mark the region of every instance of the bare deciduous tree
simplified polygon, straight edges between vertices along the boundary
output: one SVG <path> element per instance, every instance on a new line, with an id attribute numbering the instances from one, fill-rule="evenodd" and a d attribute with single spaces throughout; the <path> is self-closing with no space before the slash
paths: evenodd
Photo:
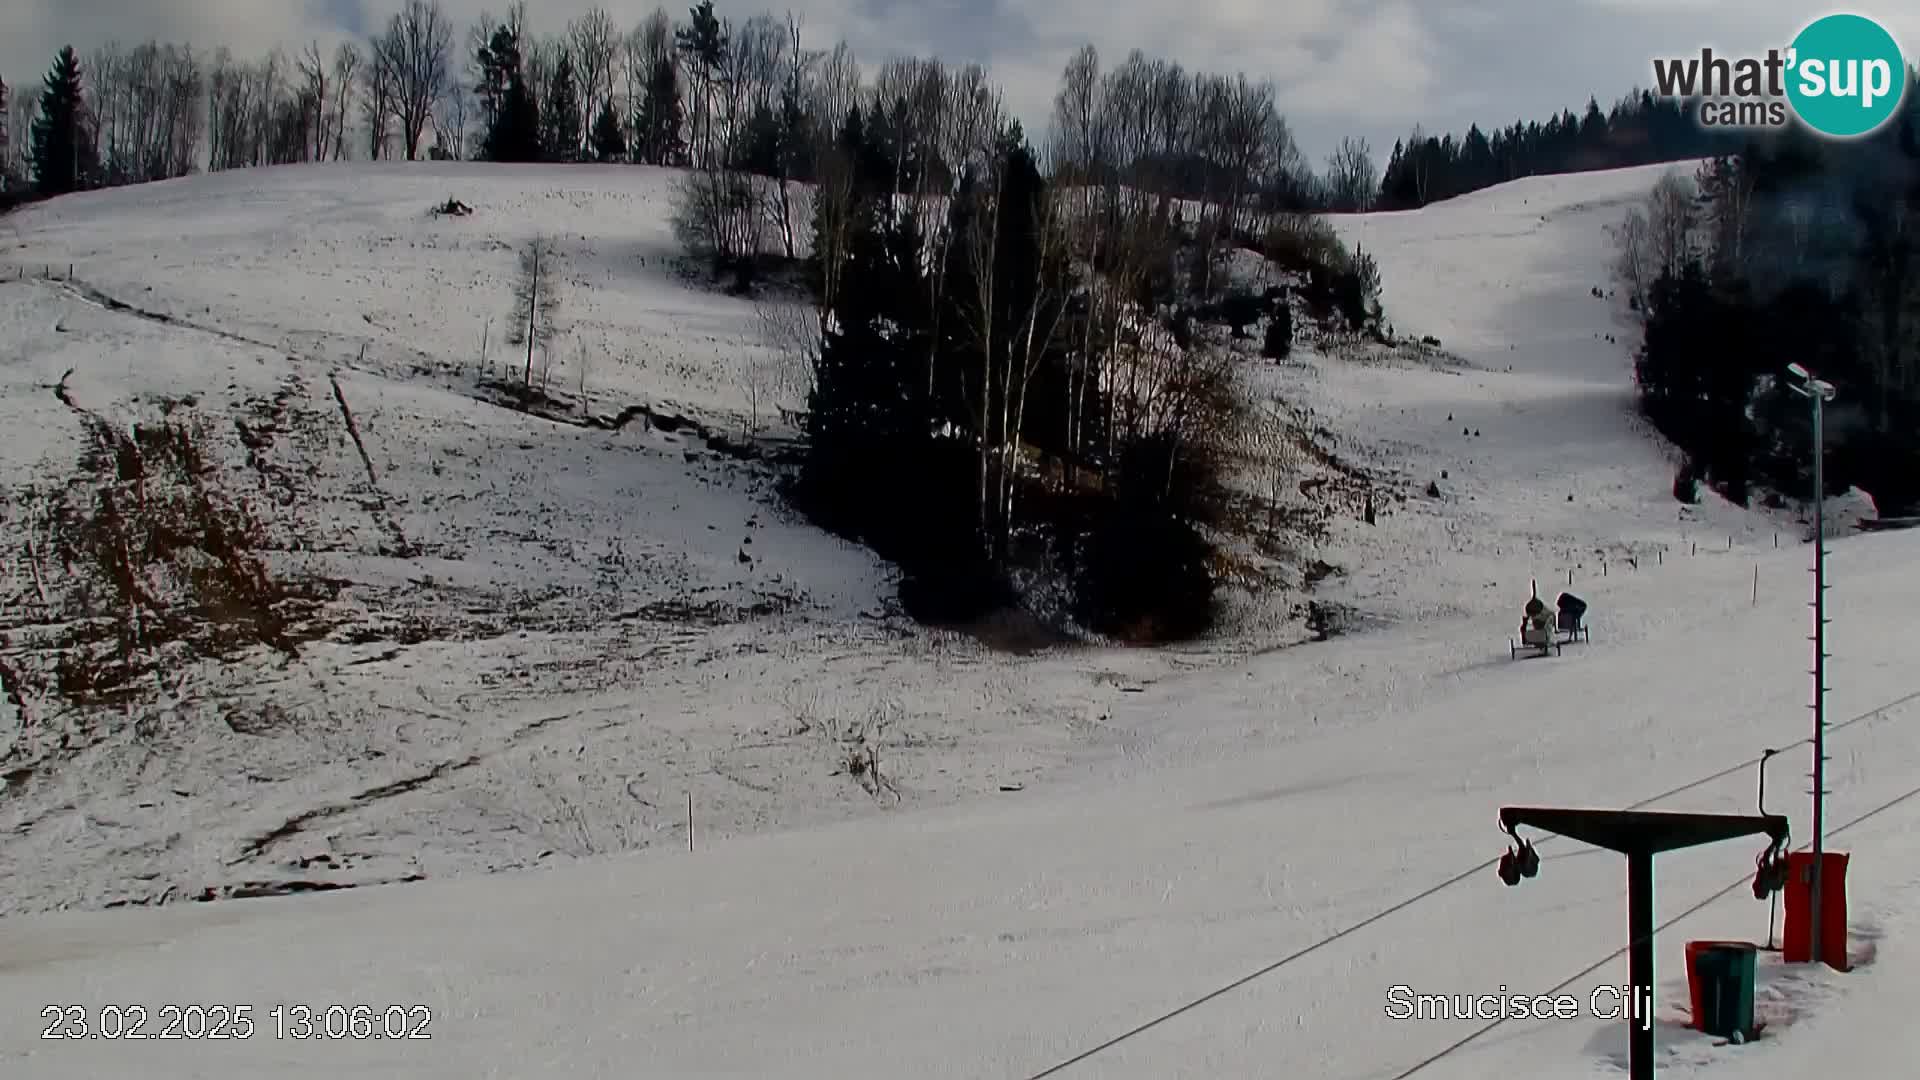
<path id="1" fill-rule="evenodd" d="M 1668 171 L 1656 183 L 1648 199 L 1647 209 L 1650 267 L 1656 277 L 1662 274 L 1676 274 L 1695 253 L 1694 236 L 1698 220 L 1695 191 L 1690 181 L 1677 171 Z"/>
<path id="2" fill-rule="evenodd" d="M 1015 205 L 1008 181 L 1015 155 L 998 151 L 989 157 L 983 183 L 968 196 L 972 201 L 965 236 L 960 238 L 973 290 L 961 303 L 970 324 L 965 328 L 978 357 L 978 368 L 963 382 L 972 398 L 968 402 L 978 438 L 978 518 L 982 536 L 990 544 L 989 558 L 1004 560 L 1013 524 L 1013 499 L 1018 483 L 1022 438 L 1031 383 L 1055 340 L 1066 309 L 1066 231 L 1060 216 L 1061 200 L 1043 192 L 1032 206 Z M 1023 254 L 1032 276 L 1017 280 L 1003 279 L 1002 245 L 1014 228 L 1029 228 L 1031 248 Z M 996 126 L 1004 145 L 1006 127 Z"/>
<path id="3" fill-rule="evenodd" d="M 941 100 L 937 106 L 923 101 L 912 114 L 928 118 L 932 132 L 922 151 L 922 159 L 942 161 L 950 174 L 943 185 L 934 188 L 930 177 L 922 176 L 915 208 L 925 231 L 930 271 L 926 277 L 928 310 L 933 318 L 926 360 L 927 383 L 930 391 L 940 376 L 938 363 L 948 284 L 949 255 L 956 240 L 944 211 L 967 167 L 990 163 L 993 138 L 1002 126 L 1003 104 L 980 65 L 971 64 L 947 74 L 943 69 L 925 70 L 921 84 L 923 98 L 937 92 Z"/>
<path id="4" fill-rule="evenodd" d="M 1175 180 L 1171 172 L 1176 161 L 1198 141 L 1202 133 L 1200 104 L 1195 93 L 1196 85 L 1190 82 L 1181 64 L 1157 60 L 1153 65 L 1152 102 L 1154 132 L 1157 137 L 1160 165 L 1157 191 L 1167 192 Z"/>
<path id="5" fill-rule="evenodd" d="M 716 168 L 734 165 L 747 148 L 750 126 L 757 112 L 764 109 L 770 113 L 779 88 L 783 56 L 788 38 L 787 29 L 767 14 L 759 14 L 748 19 L 733 32 L 719 68 L 716 84 L 721 133 Z"/>
<path id="6" fill-rule="evenodd" d="M 734 169 L 715 169 L 690 171 L 681 177 L 672 196 L 671 226 L 682 248 L 690 255 L 707 262 L 715 274 L 733 272 L 738 282 L 746 283 L 767 247 L 769 180 Z"/>
<path id="7" fill-rule="evenodd" d="M 253 153 L 249 165 L 260 166 L 272 163 L 277 115 L 283 99 L 285 83 L 290 67 L 283 50 L 276 46 L 268 55 L 264 63 L 255 68 L 253 74 L 255 88 L 251 96 L 252 110 L 250 114 L 249 133 Z"/>
<path id="8" fill-rule="evenodd" d="M 323 56 L 318 41 L 312 41 L 299 59 L 299 70 L 303 80 L 303 100 L 312 111 L 310 130 L 312 137 L 310 160 L 325 160 L 327 148 L 332 144 L 329 121 L 331 100 L 329 79 L 331 70 Z"/>
<path id="9" fill-rule="evenodd" d="M 1268 529 L 1277 531 L 1281 522 L 1279 514 L 1283 492 L 1298 466 L 1299 452 L 1294 436 L 1294 423 L 1283 399 L 1275 397 L 1270 399 L 1255 412 L 1249 425 L 1250 447 L 1254 452 L 1254 465 L 1264 481 L 1262 485 L 1268 504 Z"/>
<path id="10" fill-rule="evenodd" d="M 1089 43 L 1068 59 L 1054 103 L 1050 153 L 1055 181 L 1077 187 L 1076 212 L 1066 223 L 1068 241 L 1077 256 L 1091 261 L 1101 259 L 1102 220 L 1097 211 L 1113 167 L 1106 149 L 1111 126 L 1097 50 Z M 1089 280 L 1086 295 L 1088 308 L 1081 322 L 1081 337 L 1075 355 L 1069 361 L 1065 424 L 1066 452 L 1070 457 L 1078 452 L 1078 431 L 1082 424 L 1081 409 L 1086 381 L 1097 377 L 1098 363 L 1096 343 L 1100 322 L 1100 306 L 1106 296 L 1098 281 Z"/>
<path id="11" fill-rule="evenodd" d="M 806 122 L 804 96 L 809 71 L 819 56 L 802 49 L 802 25 L 798 16 L 789 13 L 786 25 L 787 41 L 781 56 L 781 67 L 778 77 L 780 100 L 773 108 L 777 135 L 774 194 L 770 210 L 773 225 L 779 232 L 786 257 L 792 261 L 798 254 L 795 235 L 793 184 L 796 173 L 811 172 L 814 148 L 804 144 Z"/>
<path id="12" fill-rule="evenodd" d="M 1432 156 L 1425 150 L 1429 137 L 1422 126 L 1417 124 L 1412 129 L 1405 144 L 1405 152 L 1413 163 L 1411 171 L 1414 179 L 1416 200 L 1422 205 L 1426 204 L 1432 191 Z"/>
<path id="13" fill-rule="evenodd" d="M 1614 232 L 1616 255 L 1614 266 L 1614 276 L 1628 291 L 1634 302 L 1634 307 L 1644 314 L 1649 291 L 1654 275 L 1651 271 L 1651 239 L 1646 214 L 1641 207 L 1633 207 L 1628 210 Z"/>
<path id="14" fill-rule="evenodd" d="M 1627 288 L 1643 318 L 1650 314 L 1647 306 L 1654 283 L 1664 275 L 1677 274 L 1695 255 L 1695 232 L 1699 223 L 1692 185 L 1676 171 L 1668 171 L 1657 182 L 1642 206 L 1630 207 L 1613 233 L 1615 253 L 1613 271 L 1615 279 Z"/>
<path id="15" fill-rule="evenodd" d="M 89 131 L 107 183 L 145 182 L 181 176 L 195 168 L 208 114 L 201 110 L 207 87 L 202 63 L 190 46 L 148 41 L 127 50 L 112 42 L 94 53 L 87 83 L 88 107 L 95 121 Z"/>
<path id="16" fill-rule="evenodd" d="M 1089 192 L 1098 181 L 1092 170 L 1097 154 L 1095 143 L 1099 129 L 1095 119 L 1099 116 L 1100 69 L 1098 51 L 1089 42 L 1072 55 L 1063 71 L 1061 85 L 1054 98 L 1048 157 L 1056 180 L 1081 186 Z"/>
<path id="17" fill-rule="evenodd" d="M 207 121 L 209 144 L 209 170 L 221 170 L 231 166 L 231 150 L 228 144 L 229 126 L 228 114 L 232 103 L 233 64 L 229 51 L 225 46 L 216 49 L 209 68 L 207 92 Z"/>
<path id="18" fill-rule="evenodd" d="M 938 58 L 928 58 L 916 67 L 908 98 L 904 130 L 899 137 L 911 146 L 913 155 L 919 166 L 914 187 L 916 215 L 923 220 L 935 218 L 944 203 L 950 181 L 943 181 L 939 154 L 951 116 L 952 100 L 950 71 Z"/>
<path id="19" fill-rule="evenodd" d="M 370 161 L 386 158 L 389 149 L 391 125 L 396 113 L 396 86 L 394 72 L 377 41 L 360 69 L 361 86 L 360 110 L 367 140 Z"/>
<path id="20" fill-rule="evenodd" d="M 824 336 L 828 317 L 838 304 L 845 268 L 851 249 L 855 188 L 855 164 L 839 148 L 829 147 L 817 160 L 813 204 L 816 246 L 814 254 L 821 275 L 816 289 L 819 320 L 819 335 Z"/>
<path id="21" fill-rule="evenodd" d="M 845 41 L 840 41 L 815 69 L 808 94 L 809 108 L 816 119 L 816 135 L 823 145 L 831 145 L 852 108 L 858 100 L 862 76 L 858 61 Z"/>
<path id="22" fill-rule="evenodd" d="M 131 71 L 131 60 L 118 41 L 110 40 L 94 50 L 88 58 L 87 77 L 83 88 L 87 110 L 94 121 L 90 131 L 95 157 L 110 183 L 123 183 L 132 178 L 135 166 L 125 159 L 121 133 L 126 121 L 126 110 L 131 104 L 126 94 L 139 80 Z"/>
<path id="23" fill-rule="evenodd" d="M 353 90 L 357 82 L 362 60 L 360 51 L 354 41 L 346 40 L 338 45 L 333 56 L 335 99 L 332 108 L 331 128 L 333 137 L 332 156 L 335 161 L 344 160 L 347 145 L 346 141 L 347 119 L 351 111 Z"/>
<path id="24" fill-rule="evenodd" d="M 1269 214 L 1279 211 L 1288 200 L 1299 193 L 1311 171 L 1298 147 L 1285 117 L 1275 110 L 1263 136 L 1266 146 L 1263 156 L 1265 172 L 1262 184 L 1262 210 Z"/>
<path id="25" fill-rule="evenodd" d="M 535 236 L 520 251 L 518 272 L 513 289 L 513 307 L 509 319 L 509 343 L 526 345 L 524 380 L 527 389 L 532 387 L 533 362 L 536 346 L 547 356 L 555 333 L 554 319 L 560 304 L 556 269 L 557 253 L 554 243 L 545 236 Z"/>
<path id="26" fill-rule="evenodd" d="M 373 41 L 373 67 L 385 70 L 394 116 L 399 121 L 406 160 L 417 160 L 420 140 L 448 87 L 452 26 L 437 0 L 408 0 L 403 9 L 391 17 L 385 33 Z"/>
<path id="27" fill-rule="evenodd" d="M 441 149 L 453 160 L 465 160 L 468 155 L 468 142 L 470 134 L 470 113 L 475 98 L 465 86 L 451 83 L 443 103 L 442 116 L 436 130 Z"/>
<path id="28" fill-rule="evenodd" d="M 780 354 L 772 350 L 752 349 L 744 356 L 741 371 L 741 386 L 747 405 L 747 412 L 743 420 L 742 434 L 745 439 L 756 438 L 763 429 L 763 413 L 773 403 L 776 386 L 777 364 Z"/>
<path id="29" fill-rule="evenodd" d="M 1278 116 L 1275 86 L 1270 82 L 1252 82 L 1242 73 L 1223 86 L 1223 111 L 1218 147 L 1227 182 L 1224 222 L 1229 233 L 1245 226 L 1242 216 L 1242 200 L 1255 188 L 1266 165 L 1265 155 L 1273 146 L 1269 135 Z"/>
<path id="30" fill-rule="evenodd" d="M 620 36 L 611 16 L 597 4 L 568 26 L 567 33 L 579 83 L 583 115 L 588 118 L 597 117 L 601 109 L 614 97 L 614 64 L 620 48 Z"/>
<path id="31" fill-rule="evenodd" d="M 1370 208 L 1378 188 L 1378 175 L 1366 140 L 1349 136 L 1344 138 L 1328 160 L 1327 183 L 1330 195 L 1339 209 L 1351 211 L 1364 211 Z"/>
<path id="32" fill-rule="evenodd" d="M 559 120 L 559 109 L 552 99 L 554 87 L 559 72 L 561 55 L 566 51 L 564 41 L 553 37 L 543 36 L 521 38 L 522 57 L 525 68 L 525 79 L 539 105 L 539 115 L 543 147 L 546 132 L 554 127 Z"/>

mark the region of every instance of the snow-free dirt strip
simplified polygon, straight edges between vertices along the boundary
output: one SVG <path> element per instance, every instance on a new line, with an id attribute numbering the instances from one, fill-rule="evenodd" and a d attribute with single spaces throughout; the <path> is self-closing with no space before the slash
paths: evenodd
<path id="1" fill-rule="evenodd" d="M 251 170 L 57 200 L 0 224 L 0 458 L 9 487 L 66 481 L 84 448 L 83 411 L 123 425 L 198 416 L 220 486 L 258 508 L 275 573 L 336 583 L 335 627 L 296 652 L 166 671 L 158 704 L 119 725 L 0 703 L 7 782 L 0 804 L 0 1051 L 6 1076 L 252 1076 L 304 1065 L 334 1076 L 1028 1076 L 1447 880 L 1502 850 L 1493 815 L 1503 802 L 1633 803 L 1805 736 L 1807 549 L 1791 516 L 1673 503 L 1670 464 L 1630 417 L 1627 324 L 1605 298 L 1606 228 L 1660 170 L 1524 180 L 1421 211 L 1337 222 L 1381 261 L 1389 317 L 1403 334 L 1436 336 L 1450 360 L 1316 354 L 1248 373 L 1328 433 L 1329 451 L 1394 495 L 1374 526 L 1348 510 L 1298 554 L 1328 566 L 1314 597 L 1356 613 L 1360 633 L 1293 649 L 1295 592 L 1248 604 L 1240 636 L 1163 653 L 1084 649 L 1017 659 L 908 629 L 888 614 L 887 568 L 782 511 L 763 474 L 726 450 L 747 408 L 738 386 L 761 345 L 753 306 L 683 280 L 664 220 L 669 174 L 646 170 L 434 165 Z M 1077 1066 L 1078 1075 L 1392 1077 L 1475 1026 L 1388 1019 L 1387 993 L 1543 992 L 1625 944 L 1620 860 L 1554 841 L 1538 879 L 1509 891 L 1487 870 Z M 1859 1038 L 1861 1075 L 1900 1075 L 1915 1038 L 1881 1001 L 1909 1001 L 1914 802 L 1837 837 L 1855 852 L 1856 936 L 1873 960 L 1845 979 L 1769 973 L 1770 1039 L 1737 1049 L 1664 1027 L 1668 1075 L 1774 1075 Z M 1913 693 L 1914 537 L 1891 534 L 1834 544 L 1832 715 L 1845 719 Z M 540 231 L 569 251 L 568 336 L 550 378 L 570 409 L 544 420 L 490 403 L 478 380 L 513 363 L 498 340 L 515 244 Z M 1624 1044 L 1619 1027 L 1589 1020 L 1508 1025 L 1433 1065 L 1423 1076 L 1607 1076 Z M 253 1004 L 256 1036 L 217 1044 L 42 1041 L 44 1004 Z M 1911 788 L 1920 704 L 1907 703 L 1835 735 L 1830 822 L 1847 822 Z M 277 1003 L 428 1006 L 433 1040 L 314 1044 L 272 1037 Z M 1530 580 L 1550 595 L 1569 576 L 1593 605 L 1594 638 L 1549 661 L 1509 661 L 1505 642 Z M 1658 901 L 1663 919 L 1751 872 L 1754 849 L 1732 844 L 1663 858 Z M 1661 936 L 1661 994 L 1672 1009 L 1687 937 L 1762 937 L 1768 912 L 1741 888 Z M 1744 771 L 1659 805 L 1675 809 L 1750 810 L 1754 776 Z M 1804 748 L 1775 761 L 1770 788 L 1805 839 Z M 416 884 L 268 901 L 181 901 L 422 878 Z M 847 774 L 849 748 L 877 745 L 885 784 Z M 21 523 L 8 517 L 9 587 L 25 591 Z M 470 218 L 429 215 L 448 196 L 474 206 Z M 1574 988 L 1625 982 L 1623 959 Z M 588 402 L 571 397 L 585 344 Z"/>

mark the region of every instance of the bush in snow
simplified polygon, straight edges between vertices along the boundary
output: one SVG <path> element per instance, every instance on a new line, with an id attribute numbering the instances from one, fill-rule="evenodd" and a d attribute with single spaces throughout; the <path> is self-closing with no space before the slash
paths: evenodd
<path id="1" fill-rule="evenodd" d="M 1290 355 L 1293 337 L 1293 331 L 1290 307 L 1283 303 L 1276 307 L 1267 327 L 1263 348 L 1263 355 L 1269 359 L 1280 360 Z"/>
<path id="2" fill-rule="evenodd" d="M 1191 637 L 1209 626 L 1216 584 L 1211 569 L 1212 548 L 1193 525 L 1159 507 L 1122 505 L 1114 508 L 1089 535 L 1075 581 L 1076 613 L 1092 630 L 1130 642 L 1154 642 Z"/>
<path id="3" fill-rule="evenodd" d="M 1220 303 L 1220 314 L 1231 329 L 1234 339 L 1246 337 L 1246 328 L 1259 320 L 1263 303 L 1257 295 L 1243 290 L 1235 290 Z"/>
<path id="4" fill-rule="evenodd" d="M 1697 505 L 1701 500 L 1701 485 L 1693 462 L 1689 459 L 1681 464 L 1676 473 L 1673 483 L 1673 494 L 1680 502 L 1690 505 Z"/>
<path id="5" fill-rule="evenodd" d="M 1288 270 L 1312 272 L 1337 267 L 1346 261 L 1346 251 L 1333 227 L 1322 218 L 1311 215 L 1285 213 L 1276 215 L 1260 242 L 1260 249 L 1266 258 Z"/>
<path id="6" fill-rule="evenodd" d="M 676 239 L 688 255 L 707 263 L 716 276 L 732 274 L 736 288 L 743 288 L 752 282 L 768 243 L 766 179 L 740 171 L 714 169 L 687 172 L 672 192 L 671 223 Z"/>

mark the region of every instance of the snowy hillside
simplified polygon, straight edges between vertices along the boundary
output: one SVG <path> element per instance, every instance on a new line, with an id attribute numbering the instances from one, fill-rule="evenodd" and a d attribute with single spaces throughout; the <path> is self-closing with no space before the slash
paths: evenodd
<path id="1" fill-rule="evenodd" d="M 1298 487 L 1326 525 L 1294 555 L 1316 581 L 1264 599 L 1239 636 L 1165 653 L 1082 648 L 1015 657 L 907 627 L 888 613 L 887 568 L 792 518 L 736 444 L 752 386 L 772 362 L 755 308 L 679 271 L 665 209 L 671 175 L 651 169 L 434 165 L 249 170 L 60 199 L 0 223 L 0 465 L 8 483 L 6 669 L 46 680 L 85 680 L 89 626 L 48 619 L 63 594 L 48 522 L 80 491 L 137 482 L 163 506 L 221 522 L 222 558 L 175 583 L 278 589 L 286 617 L 237 641 L 183 642 L 133 688 L 159 702 L 117 720 L 0 696 L 0 991 L 7 1076 L 142 1074 L 240 1076 L 324 1061 L 328 1075 L 1030 1075 L 1449 880 L 1502 850 L 1494 810 L 1517 801 L 1635 803 L 1791 743 L 1805 733 L 1806 546 L 1794 517 L 1673 501 L 1670 462 L 1630 414 L 1630 323 L 1604 292 L 1610 226 L 1660 169 L 1534 179 L 1413 212 L 1336 220 L 1381 265 L 1388 321 L 1438 349 L 1309 348 L 1245 370 L 1316 435 Z M 1508 891 L 1482 870 L 1082 1065 L 1085 1075 L 1392 1077 L 1472 1027 L 1383 1020 L 1390 985 L 1427 993 L 1544 992 L 1623 945 L 1619 860 L 1551 841 L 1540 879 Z M 1911 780 L 1913 536 L 1889 535 L 1834 545 L 1833 716 L 1867 716 L 1834 737 L 1835 826 L 1903 794 Z M 1680 1074 L 1739 1058 L 1754 1076 L 1840 1037 L 1892 974 L 1915 885 L 1906 803 L 1853 828 L 1857 940 L 1881 951 L 1854 977 L 1774 976 L 1766 997 L 1779 1039 L 1733 1049 L 1663 1028 Z M 41 1002 L 252 1002 L 258 1025 L 274 1002 L 428 1005 L 434 1041 L 307 1046 L 261 1035 L 213 1048 L 39 1041 Z M 505 407 L 483 381 L 525 360 L 499 344 L 517 244 L 540 233 L 561 245 L 565 291 L 545 418 Z M 1586 1076 L 1624 1045 L 1616 1026 L 1561 1021 L 1500 1030 L 1433 1065 L 1424 1076 Z M 1550 660 L 1515 662 L 1503 650 L 1531 581 L 1546 595 L 1569 583 L 1594 604 L 1594 639 Z M 1663 919 L 1750 873 L 1754 850 L 1736 843 L 1661 860 Z M 1741 886 L 1661 938 L 1666 1001 L 1687 936 L 1763 937 L 1766 911 Z M 1656 805 L 1737 811 L 1753 806 L 1746 767 Z M 1308 598 L 1347 610 L 1354 633 L 1310 646 L 1291 612 Z M 419 884 L 265 902 L 175 903 L 420 879 Z M 1342 476 L 1383 493 L 1376 522 L 1333 497 Z M 1774 764 L 1771 791 L 1798 792 L 1805 748 Z M 1625 980 L 1623 960 L 1578 976 L 1576 991 Z M 126 476 L 125 445 L 174 470 Z M 1803 838 L 1805 799 L 1779 798 Z M 429 213 L 453 197 L 471 216 Z"/>
<path id="2" fill-rule="evenodd" d="M 1690 560 L 1624 589 L 1595 585 L 1596 639 L 1552 660 L 1509 662 L 1495 625 L 1463 625 L 1409 641 L 1396 631 L 1322 651 L 1289 652 L 1161 682 L 1110 718 L 1140 749 L 1207 740 L 1231 753 L 930 811 L 498 876 L 276 901 L 10 918 L 0 923 L 0 1047 L 12 1076 L 250 1076 L 304 1066 L 335 1076 L 1030 1076 L 1354 926 L 1355 931 L 1102 1053 L 1064 1075 L 1164 1078 L 1303 1074 L 1340 1080 L 1395 1077 L 1479 1025 L 1386 1018 L 1390 987 L 1434 994 L 1567 993 L 1588 1002 L 1599 987 L 1624 984 L 1621 859 L 1547 839 L 1539 878 L 1505 890 L 1486 861 L 1504 847 L 1493 814 L 1502 803 L 1634 804 L 1695 783 L 1655 807 L 1740 812 L 1753 808 L 1753 757 L 1804 732 L 1802 550 L 1744 560 Z M 1852 826 L 1854 820 L 1914 790 L 1909 610 L 1920 598 L 1911 534 L 1836 544 L 1834 718 L 1855 721 L 1832 736 L 1831 847 L 1856 852 L 1849 886 L 1859 967 L 1846 977 L 1764 968 L 1765 1038 L 1736 1049 L 1680 1029 L 1680 950 L 1690 937 L 1763 939 L 1769 913 L 1746 892 L 1757 844 L 1737 842 L 1662 857 L 1657 912 L 1666 921 L 1729 889 L 1660 937 L 1663 1076 L 1789 1077 L 1814 1055 L 1857 1046 L 1858 1075 L 1899 1076 L 1916 1039 L 1888 1014 L 1897 993 L 1909 1002 L 1917 798 Z M 1582 1077 L 1611 1072 L 1625 1041 L 1621 1024 L 1584 1019 L 1508 1024 L 1424 1070 L 1424 1077 Z M 44 1002 L 250 1004 L 253 1039 L 144 1048 L 117 1041 L 42 1042 Z M 277 1036 L 276 1006 L 403 1006 L 395 1031 L 430 1014 L 431 1041 L 310 1043 Z M 1806 835 L 1798 747 L 1772 767 L 1774 801 Z M 1614 623 L 1662 617 L 1666 625 L 1623 635 Z M 1753 565 L 1767 585 L 1757 606 L 1746 588 Z"/>
<path id="3" fill-rule="evenodd" d="M 682 278 L 665 215 L 671 174 L 642 168 L 519 169 L 421 165 L 251 170 L 81 195 L 36 207 L 0 224 L 0 473 L 8 479 L 9 667 L 54 681 L 79 632 L 39 612 L 60 600 L 50 526 L 62 497 L 107 483 L 90 438 L 179 424 L 214 470 L 198 483 L 255 519 L 251 555 L 325 603 L 290 628 L 291 647 L 242 649 L 231 663 L 208 663 L 185 650 L 128 689 L 147 692 L 137 725 L 0 695 L 0 772 L 7 775 L 0 912 L 284 891 L 523 865 L 548 858 L 685 842 L 682 807 L 691 790 L 711 836 L 890 806 L 839 770 L 861 745 L 879 742 L 890 780 L 919 803 L 1028 778 L 1069 750 L 1095 702 L 1119 694 L 1072 671 L 1067 685 L 1028 690 L 1046 676 L 985 663 L 979 650 L 909 634 L 890 615 L 889 571 L 869 554 L 798 522 L 771 493 L 768 475 L 736 459 L 748 366 L 769 360 L 755 306 Z M 518 243 L 538 233 L 557 239 L 564 289 L 548 419 L 492 403 L 478 352 L 490 318 L 490 370 L 517 374 L 524 354 L 501 343 Z M 451 196 L 475 208 L 469 217 L 430 214 Z M 577 403 L 579 356 L 590 357 L 585 408 Z"/>
<path id="4" fill-rule="evenodd" d="M 1530 578 L 1564 583 L 1567 569 L 1589 577 L 1694 551 L 1772 550 L 1778 532 L 1789 542 L 1803 530 L 1795 514 L 1751 512 L 1710 496 L 1703 506 L 1683 508 L 1670 496 L 1676 457 L 1633 411 L 1631 358 L 1638 334 L 1624 300 L 1611 296 L 1612 229 L 1665 170 L 1677 165 L 1525 179 L 1414 211 L 1331 218 L 1346 243 L 1372 254 L 1381 268 L 1384 316 L 1401 338 L 1438 340 L 1437 354 L 1405 350 L 1367 358 L 1314 356 L 1260 373 L 1266 387 L 1312 412 L 1313 424 L 1332 434 L 1331 448 L 1392 494 L 1383 527 L 1366 527 L 1353 512 L 1333 525 L 1328 559 L 1342 569 L 1320 592 L 1374 619 L 1451 617 L 1510 610 L 1513 589 Z"/>
<path id="5" fill-rule="evenodd" d="M 83 283 L 127 303 L 265 342 L 308 359 L 342 364 L 366 347 L 365 367 L 398 374 L 473 378 L 488 336 L 487 363 L 518 372 L 525 353 L 503 344 L 517 246 L 540 234 L 559 248 L 563 336 L 554 349 L 552 383 L 559 392 L 577 389 L 579 347 L 589 350 L 588 395 L 608 413 L 640 403 L 712 418 L 745 412 L 740 390 L 751 362 L 766 350 L 746 305 L 716 292 L 680 287 L 668 209 L 676 172 L 644 167 L 359 163 L 243 170 L 67 197 L 0 226 L 0 264 L 63 276 L 70 263 Z M 472 215 L 440 217 L 431 211 L 451 198 L 469 205 Z"/>

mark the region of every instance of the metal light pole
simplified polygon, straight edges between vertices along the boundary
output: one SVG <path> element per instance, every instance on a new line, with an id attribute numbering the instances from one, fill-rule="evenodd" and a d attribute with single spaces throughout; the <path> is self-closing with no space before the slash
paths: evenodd
<path id="1" fill-rule="evenodd" d="M 1812 842 L 1813 860 L 1810 911 L 1810 962 L 1821 963 L 1821 925 L 1824 812 L 1824 734 L 1825 660 L 1827 656 L 1824 644 L 1825 611 L 1824 476 L 1823 405 L 1835 396 L 1835 388 L 1796 363 L 1787 370 L 1801 382 L 1788 385 L 1793 391 L 1811 402 L 1812 418 L 1815 553 L 1814 558 L 1814 597 L 1811 605 L 1814 613 L 1814 660 L 1813 665 L 1814 693 L 1811 708 L 1814 714 L 1812 788 L 1813 837 Z"/>

